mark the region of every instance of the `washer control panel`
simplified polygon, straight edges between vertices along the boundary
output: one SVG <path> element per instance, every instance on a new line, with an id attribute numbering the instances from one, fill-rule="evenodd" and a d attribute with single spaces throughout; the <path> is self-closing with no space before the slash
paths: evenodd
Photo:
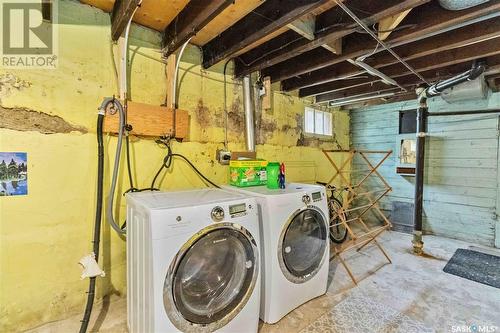
<path id="1" fill-rule="evenodd" d="M 239 204 L 229 205 L 229 213 L 232 218 L 233 218 L 246 215 L 247 211 L 246 203 L 243 203 Z"/>
<path id="2" fill-rule="evenodd" d="M 219 222 L 223 221 L 226 217 L 226 211 L 228 211 L 230 217 L 235 218 L 247 215 L 247 209 L 252 209 L 252 205 L 247 205 L 244 201 L 243 203 L 239 203 L 223 207 L 219 206 L 214 207 L 211 212 L 211 219 L 215 222 Z"/>

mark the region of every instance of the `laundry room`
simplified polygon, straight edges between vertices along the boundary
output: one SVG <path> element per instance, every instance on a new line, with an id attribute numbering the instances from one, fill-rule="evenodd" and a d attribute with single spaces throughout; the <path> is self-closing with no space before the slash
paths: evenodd
<path id="1" fill-rule="evenodd" d="M 1 33 L 0 98 L 0 332 L 128 332 L 132 333 L 165 332 L 304 332 L 500 332 L 500 91 L 500 0 L 0 0 Z"/>

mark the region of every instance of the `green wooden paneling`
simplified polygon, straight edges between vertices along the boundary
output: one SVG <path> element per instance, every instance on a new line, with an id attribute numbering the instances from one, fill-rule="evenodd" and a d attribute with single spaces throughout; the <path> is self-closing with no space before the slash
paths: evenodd
<path id="1" fill-rule="evenodd" d="M 428 232 L 448 237 L 466 240 L 492 246 L 500 247 L 500 224 L 497 218 L 500 176 L 498 171 L 499 161 L 499 146 L 498 142 L 499 119 L 497 115 L 472 115 L 474 116 L 430 117 L 428 125 L 429 136 L 426 145 L 426 159 L 424 201 L 424 229 Z M 402 176 L 395 173 L 398 132 L 399 111 L 417 108 L 417 101 L 411 101 L 351 110 L 351 146 L 356 149 L 393 150 L 393 154 L 379 170 L 392 186 L 394 191 L 381 201 L 381 208 L 390 215 L 393 201 L 413 202 L 414 177 Z M 457 110 L 470 110 L 494 108 L 500 108 L 500 93 L 494 93 L 486 100 L 449 104 L 438 98 L 429 100 L 429 111 L 433 112 Z M 381 187 L 381 183 L 374 178 L 366 182 L 367 188 L 374 189 Z M 353 161 L 353 170 L 366 169 L 365 163 L 357 159 Z M 353 180 L 360 176 L 352 173 Z"/>

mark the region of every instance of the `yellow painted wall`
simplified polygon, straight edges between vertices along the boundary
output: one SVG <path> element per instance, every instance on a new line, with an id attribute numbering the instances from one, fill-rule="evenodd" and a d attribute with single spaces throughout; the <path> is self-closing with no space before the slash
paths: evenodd
<path id="1" fill-rule="evenodd" d="M 43 134 L 36 130 L 24 131 L 0 128 L 0 151 L 28 152 L 28 196 L 0 197 L 0 332 L 19 331 L 83 311 L 88 280 L 80 281 L 81 267 L 76 263 L 92 249 L 91 238 L 93 227 L 96 173 L 96 142 L 95 133 L 96 109 L 103 97 L 116 93 L 116 83 L 111 59 L 109 15 L 75 1 L 59 1 L 59 67 L 54 70 L 7 70 L 0 67 L 0 106 L 4 108 L 25 108 L 60 117 L 71 125 L 87 129 L 80 132 Z M 200 66 L 201 54 L 197 48 L 189 47 L 181 64 L 180 108 L 190 112 L 190 133 L 187 142 L 173 144 L 174 151 L 186 154 L 211 180 L 225 184 L 228 169 L 214 161 L 215 150 L 223 146 L 223 80 L 221 64 L 204 71 Z M 302 181 L 326 180 L 332 172 L 319 148 L 336 148 L 335 143 L 306 140 L 305 146 L 296 146 L 300 136 L 300 124 L 305 101 L 275 91 L 272 110 L 263 112 L 259 119 L 269 131 L 258 130 L 258 157 L 286 162 L 289 180 Z M 130 43 L 131 61 L 131 100 L 159 105 L 165 100 L 165 67 L 159 56 L 160 35 L 148 29 L 132 26 Z M 123 295 L 126 291 L 125 270 L 125 242 L 115 235 L 104 220 L 100 261 L 107 275 L 98 279 L 98 298 L 111 293 Z M 132 150 L 134 174 L 139 187 L 148 187 L 166 152 L 151 140 L 133 138 Z M 243 150 L 241 86 L 228 77 L 228 106 L 230 113 L 229 149 Z M 178 189 L 204 187 L 202 183 L 183 161 L 175 161 L 172 168 L 163 179 L 161 189 Z M 334 112 L 334 130 L 337 140 L 344 148 L 349 146 L 349 119 L 346 113 Z M 109 165 L 113 162 L 115 138 L 106 136 L 106 191 L 110 181 Z M 118 220 L 124 219 L 124 201 L 121 195 L 128 186 L 122 162 L 117 200 L 120 205 Z"/>

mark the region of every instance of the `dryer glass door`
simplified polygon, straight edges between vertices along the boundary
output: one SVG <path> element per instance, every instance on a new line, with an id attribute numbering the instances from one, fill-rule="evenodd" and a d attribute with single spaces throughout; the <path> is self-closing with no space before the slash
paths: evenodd
<path id="1" fill-rule="evenodd" d="M 170 299 L 173 300 L 175 311 L 182 316 L 173 321 L 179 329 L 186 330 L 185 324 L 206 325 L 219 322 L 217 326 L 222 326 L 236 315 L 245 304 L 254 286 L 258 271 L 257 260 L 258 256 L 255 241 L 237 228 L 229 228 L 225 227 L 208 231 L 195 239 L 180 256 L 172 275 L 171 284 L 166 282 L 164 292 L 164 300 L 168 314 L 169 308 L 168 303 Z M 168 316 L 173 319 L 171 312 Z"/>
<path id="2" fill-rule="evenodd" d="M 306 281 L 314 276 L 321 266 L 323 262 L 327 245 L 327 231 L 326 220 L 321 212 L 312 208 L 308 208 L 299 212 L 292 217 L 282 235 L 280 253 L 279 252 L 281 268 L 287 278 L 293 282 L 300 283 Z"/>

